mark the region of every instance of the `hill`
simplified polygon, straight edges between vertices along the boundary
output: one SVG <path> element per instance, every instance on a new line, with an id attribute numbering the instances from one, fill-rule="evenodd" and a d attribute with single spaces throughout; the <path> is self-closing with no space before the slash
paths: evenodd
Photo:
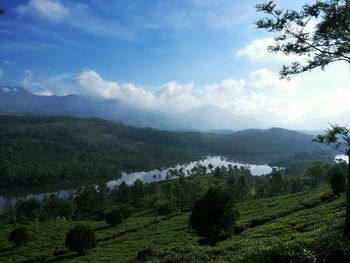
<path id="1" fill-rule="evenodd" d="M 315 190 L 289 195 L 243 202 L 236 204 L 242 215 L 237 223 L 241 228 L 241 232 L 213 247 L 197 245 L 197 238 L 192 231 L 188 231 L 187 222 L 190 214 L 186 212 L 178 212 L 168 215 L 158 217 L 156 229 L 154 215 L 151 210 L 140 210 L 117 227 L 110 227 L 103 221 L 82 221 L 54 220 L 42 222 L 34 222 L 27 225 L 31 237 L 29 243 L 19 247 L 13 246 L 5 239 L 15 226 L 7 225 L 0 229 L 0 259 L 10 262 L 137 262 L 136 257 L 139 251 L 151 251 L 144 253 L 149 262 L 165 262 L 170 263 L 187 262 L 317 262 L 348 262 L 346 261 L 330 261 L 336 256 L 340 259 L 343 254 L 349 252 L 341 240 L 345 201 L 343 196 L 336 198 L 331 195 L 328 186 Z M 97 247 L 85 255 L 68 252 L 64 245 L 65 235 L 73 225 L 82 224 L 90 226 L 94 231 L 97 238 Z"/>
<path id="2" fill-rule="evenodd" d="M 92 119 L 63 116 L 0 116 L 0 157 L 2 161 L 0 165 L 0 186 L 11 186 L 45 184 L 72 180 L 82 178 L 115 177 L 122 171 L 135 171 L 162 167 L 191 160 L 195 160 L 207 155 L 218 155 L 233 156 L 254 154 L 263 156 L 267 154 L 276 155 L 286 155 L 298 152 L 322 152 L 329 155 L 328 148 L 311 142 L 312 136 L 292 131 L 280 129 L 258 130 L 249 130 L 226 135 L 205 133 L 160 131 L 148 128 L 137 128 L 98 119 Z"/>

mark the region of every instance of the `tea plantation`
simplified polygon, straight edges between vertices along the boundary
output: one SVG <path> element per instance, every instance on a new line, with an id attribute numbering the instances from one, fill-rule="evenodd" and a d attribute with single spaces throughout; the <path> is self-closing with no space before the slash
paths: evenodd
<path id="1" fill-rule="evenodd" d="M 234 230 L 235 234 L 230 238 L 219 243 L 215 246 L 198 246 L 198 238 L 190 229 L 188 223 L 190 212 L 178 212 L 168 215 L 155 217 L 152 210 L 144 210 L 135 212 L 132 216 L 116 227 L 111 227 L 103 221 L 70 221 L 61 219 L 26 224 L 29 234 L 29 242 L 22 246 L 17 247 L 7 241 L 8 234 L 17 226 L 11 225 L 2 226 L 0 230 L 0 262 L 173 262 L 333 262 L 328 260 L 338 258 L 343 261 L 349 254 L 349 245 L 342 239 L 342 228 L 345 212 L 345 196 L 334 197 L 328 186 L 311 191 L 277 197 L 242 202 L 237 204 L 241 215 Z M 66 234 L 73 225 L 83 224 L 88 226 L 94 230 L 97 241 L 97 246 L 83 255 L 68 251 L 64 244 Z"/>

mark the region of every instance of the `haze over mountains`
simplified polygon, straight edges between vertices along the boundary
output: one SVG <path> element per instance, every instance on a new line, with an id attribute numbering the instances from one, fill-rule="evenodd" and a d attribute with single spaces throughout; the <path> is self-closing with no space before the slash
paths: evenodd
<path id="1" fill-rule="evenodd" d="M 138 127 L 148 127 L 165 130 L 197 130 L 201 131 L 218 130 L 240 130 L 252 128 L 266 128 L 263 124 L 256 120 L 242 116 L 233 114 L 210 104 L 181 113 L 168 114 L 140 108 L 122 101 L 114 99 L 105 99 L 93 97 L 77 95 L 58 96 L 54 95 L 50 96 L 41 96 L 33 94 L 23 88 L 19 87 L 0 86 L 0 114 L 28 114 L 71 115 L 83 117 L 97 117 Z"/>

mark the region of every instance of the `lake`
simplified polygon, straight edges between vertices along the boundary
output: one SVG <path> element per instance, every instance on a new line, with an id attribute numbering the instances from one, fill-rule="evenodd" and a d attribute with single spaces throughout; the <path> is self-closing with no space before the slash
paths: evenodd
<path id="1" fill-rule="evenodd" d="M 157 169 L 149 171 L 145 171 L 128 173 L 122 173 L 121 178 L 114 180 L 106 181 L 101 179 L 89 180 L 84 180 L 73 182 L 44 186 L 36 186 L 12 188 L 6 190 L 2 189 L 0 196 L 0 211 L 1 211 L 7 199 L 8 200 L 13 203 L 17 198 L 29 198 L 33 197 L 41 199 L 45 196 L 52 194 L 57 194 L 62 197 L 66 197 L 73 193 L 75 189 L 81 186 L 94 185 L 92 184 L 105 183 L 111 189 L 120 184 L 124 181 L 131 186 L 137 179 L 141 179 L 144 183 L 148 183 L 165 180 L 167 172 L 171 169 L 177 169 L 184 168 L 187 177 L 191 170 L 196 164 L 198 162 L 202 165 L 208 167 L 209 164 L 213 164 L 214 168 L 225 166 L 225 167 L 237 165 L 239 167 L 243 166 L 251 170 L 252 175 L 256 175 L 257 176 L 270 173 L 273 168 L 266 164 L 255 164 L 238 161 L 233 160 L 219 156 L 210 156 L 206 158 L 198 161 L 181 164 L 163 169 Z M 333 159 L 337 160 L 340 159 L 345 161 L 349 161 L 346 155 L 338 155 Z"/>
<path id="2" fill-rule="evenodd" d="M 128 173 L 122 173 L 121 179 L 111 180 L 107 182 L 102 180 L 86 180 L 70 183 L 65 183 L 48 186 L 43 186 L 21 187 L 4 190 L 0 193 L 0 211 L 1 211 L 7 199 L 8 200 L 13 203 L 17 198 L 29 198 L 33 197 L 41 199 L 45 196 L 52 194 L 57 194 L 62 197 L 67 196 L 74 192 L 74 190 L 80 186 L 96 184 L 102 182 L 107 184 L 108 188 L 112 189 L 123 181 L 130 185 L 134 183 L 138 178 L 145 183 L 152 183 L 150 182 L 165 180 L 167 172 L 171 169 L 177 169 L 184 168 L 186 176 L 190 173 L 191 169 L 199 162 L 203 166 L 208 167 L 209 164 L 213 164 L 214 168 L 225 166 L 225 167 L 237 165 L 239 167 L 243 166 L 251 170 L 252 175 L 260 175 L 270 173 L 272 169 L 268 164 L 250 164 L 227 159 L 219 156 L 211 156 L 201 160 L 182 164 L 181 164 L 163 169 L 157 169 L 149 171 L 145 171 Z"/>

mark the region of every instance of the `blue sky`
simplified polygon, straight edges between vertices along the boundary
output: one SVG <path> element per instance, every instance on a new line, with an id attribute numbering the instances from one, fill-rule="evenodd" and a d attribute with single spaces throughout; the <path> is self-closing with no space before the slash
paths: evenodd
<path id="1" fill-rule="evenodd" d="M 318 71 L 304 74 L 288 82 L 279 80 L 277 73 L 283 63 L 288 63 L 293 59 L 266 53 L 266 47 L 271 41 L 272 35 L 255 28 L 254 21 L 261 17 L 253 7 L 260 1 L 215 0 L 79 0 L 18 0 L 8 1 L 0 0 L 0 7 L 6 9 L 6 14 L 0 17 L 0 84 L 22 86 L 35 93 L 45 95 L 54 94 L 63 95 L 74 93 L 121 99 L 138 106 L 163 111 L 184 111 L 210 103 L 234 113 L 271 121 L 271 125 L 276 125 L 295 128 L 319 128 L 332 120 L 346 121 L 350 109 L 347 102 L 350 97 L 348 65 L 339 64 L 333 65 L 325 73 Z M 298 8 L 306 1 L 276 1 L 282 8 Z M 339 102 L 339 94 L 343 94 Z"/>

